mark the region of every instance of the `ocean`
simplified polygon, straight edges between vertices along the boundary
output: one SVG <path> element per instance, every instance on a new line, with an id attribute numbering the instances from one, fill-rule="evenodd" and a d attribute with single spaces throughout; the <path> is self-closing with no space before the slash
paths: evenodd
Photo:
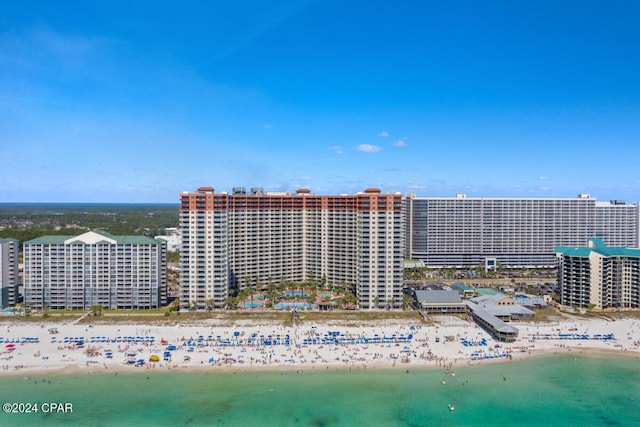
<path id="1" fill-rule="evenodd" d="M 413 369 L 408 364 L 391 369 L 366 369 L 262 371 L 250 370 L 168 372 L 164 371 L 128 369 L 100 374 L 78 374 L 57 376 L 3 377 L 0 383 L 2 403 L 33 405 L 39 412 L 0 414 L 0 425 L 131 426 L 156 426 L 175 425 L 198 426 L 327 426 L 640 426 L 640 360 L 607 356 L 585 356 L 564 354 L 544 356 L 491 364 L 458 367 L 450 374 L 439 368 Z"/>

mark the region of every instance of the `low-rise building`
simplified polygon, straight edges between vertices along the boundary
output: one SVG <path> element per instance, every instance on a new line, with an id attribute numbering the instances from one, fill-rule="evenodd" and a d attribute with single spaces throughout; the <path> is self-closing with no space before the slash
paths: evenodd
<path id="1" fill-rule="evenodd" d="M 475 292 L 474 288 L 468 286 L 461 283 L 455 282 L 452 286 L 453 289 L 460 293 L 463 297 L 468 299 L 474 297 L 475 293 Z"/>
<path id="2" fill-rule="evenodd" d="M 502 294 L 496 294 L 494 295 L 485 295 L 473 298 L 471 300 L 473 311 L 481 310 L 504 321 L 518 320 L 524 317 L 533 317 L 536 313 L 518 304 L 515 298 Z"/>
<path id="3" fill-rule="evenodd" d="M 430 314 L 437 313 L 463 313 L 467 311 L 467 306 L 462 300 L 459 293 L 454 290 L 415 290 L 415 299 L 417 306 L 422 312 Z"/>

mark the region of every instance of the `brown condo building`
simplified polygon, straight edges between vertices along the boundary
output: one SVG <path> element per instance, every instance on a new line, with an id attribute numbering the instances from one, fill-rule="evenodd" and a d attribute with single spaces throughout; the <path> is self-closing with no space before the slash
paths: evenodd
<path id="1" fill-rule="evenodd" d="M 277 283 L 283 280 L 297 282 L 312 279 L 319 283 L 348 285 L 355 291 L 360 309 L 400 309 L 402 301 L 402 264 L 405 240 L 405 222 L 404 203 L 402 194 L 382 194 L 379 189 L 371 188 L 355 195 L 326 196 L 312 194 L 308 189 L 300 189 L 294 194 L 265 192 L 259 188 L 253 188 L 248 192 L 242 187 L 234 188 L 232 192 L 215 193 L 212 187 L 200 187 L 194 193 L 181 193 L 180 208 L 180 226 L 182 234 L 182 289 L 180 297 L 181 307 L 201 309 L 209 305 L 222 308 L 232 287 L 244 288 L 259 284 Z"/>

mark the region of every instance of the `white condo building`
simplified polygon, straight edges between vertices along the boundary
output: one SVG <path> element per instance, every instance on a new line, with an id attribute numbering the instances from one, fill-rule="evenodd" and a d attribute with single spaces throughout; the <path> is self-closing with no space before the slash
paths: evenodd
<path id="1" fill-rule="evenodd" d="M 554 247 L 559 245 L 574 246 L 585 246 L 590 238 L 598 238 L 610 246 L 639 247 L 639 204 L 626 204 L 622 201 L 599 202 L 585 194 L 572 198 L 469 198 L 462 194 L 452 198 L 421 198 L 413 196 L 407 197 L 407 234 L 406 257 L 423 261 L 427 267 L 472 267 L 480 265 L 490 268 L 499 263 L 506 268 L 537 267 L 555 267 Z"/>
<path id="2" fill-rule="evenodd" d="M 404 221 L 403 198 L 401 194 L 381 194 L 379 189 L 368 189 L 356 195 L 318 196 L 305 189 L 298 190 L 294 196 L 288 193 L 266 193 L 255 187 L 249 192 L 239 186 L 230 193 L 215 193 L 212 187 L 202 187 L 193 193 L 186 192 L 181 195 L 180 220 L 182 247 L 181 305 L 186 308 L 223 307 L 231 289 L 279 282 L 283 280 L 297 282 L 312 279 L 319 283 L 347 284 L 354 289 L 361 309 L 388 308 L 401 308 L 402 260 L 404 252 Z"/>
<path id="3" fill-rule="evenodd" d="M 102 231 L 91 231 L 78 236 L 44 236 L 24 243 L 24 277 L 25 303 L 33 308 L 58 310 L 71 309 L 88 309 L 99 304 L 108 309 L 153 309 L 166 304 L 167 292 L 167 261 L 166 242 L 143 236 L 115 236 Z"/>
<path id="4" fill-rule="evenodd" d="M 15 239 L 0 238 L 0 308 L 15 305 L 18 301 L 19 272 L 18 265 L 19 242 Z"/>

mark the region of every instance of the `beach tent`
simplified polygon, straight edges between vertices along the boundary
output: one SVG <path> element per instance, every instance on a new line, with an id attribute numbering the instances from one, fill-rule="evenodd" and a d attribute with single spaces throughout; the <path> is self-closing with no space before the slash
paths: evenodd
<path id="1" fill-rule="evenodd" d="M 150 356 L 149 361 L 154 362 L 158 362 L 160 359 L 158 355 L 154 354 Z"/>

